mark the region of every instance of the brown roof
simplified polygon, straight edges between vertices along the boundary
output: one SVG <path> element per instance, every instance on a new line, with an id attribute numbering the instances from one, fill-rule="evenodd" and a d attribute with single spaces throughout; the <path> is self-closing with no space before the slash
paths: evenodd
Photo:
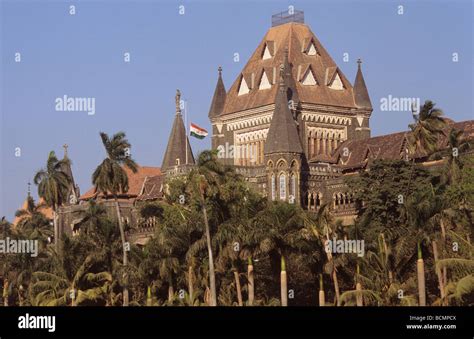
<path id="1" fill-rule="evenodd" d="M 136 173 L 134 173 L 126 167 L 123 168 L 127 174 L 129 183 L 129 188 L 128 192 L 124 194 L 120 194 L 121 197 L 125 197 L 129 199 L 134 198 L 140 195 L 144 182 L 147 177 L 161 176 L 161 169 L 158 167 L 145 167 L 138 166 L 138 169 Z M 97 197 L 98 195 L 95 190 L 95 187 L 93 187 L 80 197 L 80 200 L 88 200 Z M 100 196 L 104 196 L 101 193 Z"/>
<path id="2" fill-rule="evenodd" d="M 222 78 L 222 69 L 220 66 L 218 70 L 219 76 L 218 74 L 218 79 L 215 90 L 210 109 L 208 114 L 209 118 L 212 118 L 217 116 L 221 114 L 223 110 L 225 102 L 226 96 L 226 92 L 224 84 Z"/>
<path id="3" fill-rule="evenodd" d="M 184 124 L 181 113 L 182 112 L 178 111 L 175 116 L 173 124 L 165 153 L 162 164 L 162 168 L 164 171 L 175 166 L 176 166 L 176 159 L 179 159 L 180 165 L 191 164 L 195 164 L 194 158 Z"/>
<path id="4" fill-rule="evenodd" d="M 361 69 L 361 62 L 362 61 L 358 60 L 358 69 L 354 84 L 354 96 L 356 104 L 359 107 L 370 109 L 372 109 L 372 106 L 368 92 L 363 75 Z"/>
<path id="5" fill-rule="evenodd" d="M 288 88 L 288 81 L 291 70 L 288 61 L 287 54 L 283 63 L 280 73 L 277 96 L 275 100 L 275 108 L 273 116 L 265 143 L 264 150 L 264 154 L 281 153 L 303 153 L 303 151 L 294 118 L 288 106 L 287 92 Z"/>
<path id="6" fill-rule="evenodd" d="M 161 174 L 156 176 L 146 177 L 143 183 L 142 188 L 140 194 L 137 198 L 137 200 L 153 200 L 160 199 L 163 195 L 162 189 L 163 177 Z"/>
<path id="7" fill-rule="evenodd" d="M 238 91 L 242 75 L 247 79 L 251 79 L 251 74 L 259 75 L 263 68 L 278 68 L 283 63 L 285 47 L 289 49 L 289 61 L 292 66 L 292 88 L 301 102 L 336 106 L 343 107 L 356 108 L 352 86 L 342 72 L 338 69 L 335 63 L 307 25 L 293 22 L 270 28 L 240 74 L 237 78 L 228 92 L 224 108 L 223 115 L 274 103 L 278 86 L 273 86 L 268 90 L 262 91 L 256 86 L 247 94 L 238 96 Z M 296 80 L 299 65 L 303 65 L 307 69 L 310 64 L 319 85 L 314 86 L 305 86 Z M 333 75 L 338 71 L 344 86 L 345 90 L 333 90 L 323 83 L 328 80 L 328 74 Z M 265 60 L 261 57 L 267 41 L 274 41 L 274 57 Z M 314 42 L 318 55 L 308 55 L 305 51 L 311 40 Z M 246 83 L 251 87 L 251 81 Z"/>
<path id="8" fill-rule="evenodd" d="M 43 197 L 42 199 L 41 197 L 37 206 L 41 206 L 38 211 L 44 215 L 47 219 L 53 219 L 53 212 L 51 208 L 45 205 Z M 26 198 L 20 210 L 26 211 L 28 208 L 28 198 Z M 22 218 L 15 216 L 15 218 L 12 224 L 13 224 L 14 228 Z"/>
<path id="9" fill-rule="evenodd" d="M 404 157 L 407 143 L 407 134 L 411 132 L 400 132 L 365 139 L 355 140 L 348 140 L 341 144 L 335 152 L 332 157 L 339 160 L 339 164 L 347 168 L 351 168 L 364 167 L 370 160 L 381 159 L 401 159 Z M 465 139 L 474 139 L 474 120 L 466 121 L 455 123 L 447 118 L 448 126 L 446 129 L 445 134 L 440 137 L 438 147 L 442 148 L 447 146 L 447 137 L 449 130 L 453 127 L 464 132 Z M 421 158 L 426 157 L 426 153 L 422 151 L 417 151 L 416 158 Z M 344 155 L 344 148 L 347 148 L 347 156 Z"/>

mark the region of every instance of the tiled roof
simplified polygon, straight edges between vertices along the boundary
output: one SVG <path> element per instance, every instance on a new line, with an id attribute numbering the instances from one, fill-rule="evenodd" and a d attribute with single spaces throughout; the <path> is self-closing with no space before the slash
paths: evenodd
<path id="1" fill-rule="evenodd" d="M 349 140 L 341 144 L 332 156 L 333 160 L 338 159 L 338 163 L 344 167 L 351 168 L 364 167 L 368 161 L 379 159 L 403 159 L 407 144 L 407 134 L 411 132 L 400 132 L 365 139 L 355 140 Z M 449 130 L 453 127 L 464 132 L 465 139 L 474 139 L 474 120 L 466 121 L 455 123 L 447 118 L 448 126 L 445 132 L 445 136 L 440 136 L 438 148 L 442 148 L 447 146 L 447 137 Z M 422 151 L 417 151 L 416 158 L 422 158 L 426 156 L 426 153 Z M 312 161 L 317 161 L 317 159 L 312 159 Z"/>
<path id="2" fill-rule="evenodd" d="M 41 197 L 37 206 L 42 205 L 44 205 L 38 210 L 48 219 L 53 219 L 53 213 L 52 209 L 44 204 L 44 199 L 42 198 Z M 27 210 L 28 206 L 28 197 L 24 202 L 20 210 Z M 15 216 L 13 223 L 12 223 L 14 227 L 17 225 L 21 218 Z"/>
<path id="3" fill-rule="evenodd" d="M 137 172 L 134 174 L 131 170 L 126 167 L 123 168 L 127 174 L 129 182 L 129 191 L 125 194 L 120 194 L 121 197 L 131 198 L 135 198 L 140 195 L 144 182 L 147 177 L 161 176 L 161 169 L 158 167 L 140 167 L 139 165 Z M 96 197 L 95 187 L 93 187 L 80 197 L 80 200 L 87 200 Z"/>
<path id="4" fill-rule="evenodd" d="M 280 153 L 303 153 L 303 151 L 294 118 L 288 106 L 287 95 L 288 86 L 287 86 L 290 70 L 287 57 L 286 56 L 282 68 L 279 72 L 279 76 L 277 97 L 275 100 L 275 108 L 273 116 L 265 143 L 264 150 L 265 154 Z"/>
<path id="5" fill-rule="evenodd" d="M 190 164 L 194 164 L 194 158 L 182 117 L 182 115 L 179 107 L 177 107 L 177 110 L 169 138 L 166 150 L 163 158 L 162 167 L 163 171 L 176 166 L 176 159 L 179 159 L 180 165 Z"/>
<path id="6" fill-rule="evenodd" d="M 226 92 L 224 84 L 222 78 L 222 69 L 220 66 L 218 72 L 219 72 L 218 81 L 216 85 L 216 86 L 210 109 L 208 114 L 209 118 L 212 118 L 217 116 L 221 114 L 223 110 L 226 98 Z"/>
<path id="7" fill-rule="evenodd" d="M 146 177 L 143 183 L 142 188 L 137 200 L 153 200 L 160 199 L 163 195 L 162 189 L 163 179 L 163 175 L 155 175 L 157 176 Z"/>
<path id="8" fill-rule="evenodd" d="M 357 106 L 363 108 L 372 109 L 372 106 L 368 92 L 363 75 L 362 76 L 361 66 L 361 62 L 359 59 L 358 64 L 358 69 L 356 77 L 354 84 L 354 94 L 355 102 Z"/>
<path id="9" fill-rule="evenodd" d="M 238 95 L 242 73 L 251 87 L 251 74 L 260 74 L 263 68 L 276 68 L 278 74 L 279 65 L 284 62 L 284 52 L 287 47 L 289 51 L 289 61 L 292 67 L 292 89 L 300 102 L 352 108 L 356 108 L 351 84 L 337 66 L 333 60 L 307 25 L 293 22 L 270 28 L 253 54 L 227 93 L 226 101 L 222 115 L 262 106 L 274 103 L 278 86 L 274 86 L 267 90 L 259 90 L 256 85 L 248 94 Z M 312 86 L 302 85 L 298 80 L 298 69 L 300 65 L 307 69 L 310 65 L 320 85 Z M 344 85 L 345 90 L 334 90 L 325 85 L 331 74 L 332 78 L 337 70 Z M 263 61 L 262 56 L 267 41 L 274 41 L 274 56 Z M 311 42 L 315 44 L 317 55 L 308 55 L 305 51 Z M 260 81 L 256 77 L 255 82 Z M 278 83 L 276 78 L 274 83 Z"/>

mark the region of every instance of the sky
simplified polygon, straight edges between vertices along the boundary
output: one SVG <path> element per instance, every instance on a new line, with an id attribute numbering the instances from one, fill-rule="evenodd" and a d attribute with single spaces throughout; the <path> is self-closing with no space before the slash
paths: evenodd
<path id="1" fill-rule="evenodd" d="M 230 87 L 271 25 L 271 15 L 286 10 L 291 6 L 305 12 L 305 23 L 309 26 L 349 80 L 353 83 L 357 68 L 356 59 L 361 57 L 364 76 L 374 108 L 370 122 L 373 136 L 405 130 L 412 119 L 410 112 L 381 111 L 381 99 L 390 97 L 416 97 L 433 100 L 454 121 L 474 119 L 473 82 L 473 4 L 472 0 L 420 1 L 359 1 L 355 0 L 307 1 L 164 1 L 139 0 L 53 1 L 0 0 L 0 162 L 0 214 L 12 222 L 15 211 L 21 206 L 27 195 L 27 184 L 38 170 L 45 166 L 48 154 L 52 149 L 62 158 L 64 143 L 69 145 L 68 154 L 72 161 L 75 180 L 84 194 L 91 186 L 91 174 L 106 155 L 99 137 L 100 130 L 110 134 L 124 130 L 132 146 L 132 156 L 141 166 L 160 166 L 175 113 L 175 94 L 178 87 L 187 103 L 188 120 L 211 131 L 207 115 L 217 79 L 217 68 L 222 65 L 225 87 Z M 55 99 L 62 96 L 95 98 L 95 114 L 55 110 Z M 210 147 L 210 136 L 203 140 L 191 139 L 194 154 Z M 124 53 L 130 53 L 130 62 L 124 62 Z M 36 197 L 37 186 L 32 185 L 32 195 Z M 70 15 L 71 5 L 75 5 L 75 15 Z M 239 62 L 235 62 L 234 53 L 239 53 Z M 349 60 L 344 60 L 344 53 L 348 53 Z"/>

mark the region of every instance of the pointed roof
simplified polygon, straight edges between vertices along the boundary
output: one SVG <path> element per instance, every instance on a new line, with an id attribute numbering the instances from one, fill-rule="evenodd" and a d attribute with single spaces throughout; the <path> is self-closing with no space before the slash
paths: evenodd
<path id="1" fill-rule="evenodd" d="M 295 121 L 291 112 L 288 106 L 288 99 L 287 97 L 288 85 L 291 69 L 288 60 L 288 53 L 286 50 L 285 54 L 284 63 L 280 67 L 280 77 L 275 100 L 275 107 L 272 120 L 269 128 L 264 150 L 264 154 L 281 153 L 302 153 L 303 151 L 299 137 Z"/>
<path id="2" fill-rule="evenodd" d="M 226 98 L 226 90 L 223 82 L 222 75 L 222 67 L 219 66 L 218 71 L 219 75 L 214 94 L 211 104 L 208 116 L 210 117 L 208 118 L 213 118 L 218 116 L 222 113 L 224 106 Z"/>
<path id="3" fill-rule="evenodd" d="M 361 65 L 362 61 L 358 58 L 358 69 L 354 84 L 354 98 L 356 105 L 360 108 L 365 108 L 372 109 L 372 107 L 370 99 L 368 92 L 363 75 L 362 76 Z"/>
<path id="4" fill-rule="evenodd" d="M 123 168 L 128 178 L 128 182 L 129 188 L 126 193 L 120 193 L 119 196 L 120 199 L 133 199 L 141 195 L 143 186 L 145 181 L 149 178 L 156 177 L 161 177 L 162 175 L 161 169 L 159 167 L 143 166 L 137 165 L 137 172 L 134 172 L 124 165 Z M 88 200 L 98 198 L 104 198 L 104 194 L 97 192 L 95 187 L 91 187 L 87 192 L 80 197 L 80 200 Z M 106 198 L 112 197 L 107 195 Z"/>
<path id="5" fill-rule="evenodd" d="M 71 181 L 67 194 L 67 199 L 65 203 L 65 204 L 69 204 L 70 202 L 69 198 L 73 193 L 77 200 L 79 198 L 78 194 L 76 191 L 76 187 L 73 174 L 72 171 L 71 165 L 71 161 L 68 157 L 68 146 L 69 145 L 65 144 L 63 145 L 64 151 L 63 162 L 61 167 L 61 171 L 67 175 L 70 179 Z"/>
<path id="6" fill-rule="evenodd" d="M 72 187 L 75 187 L 74 179 L 71 166 L 71 161 L 68 157 L 68 147 L 70 147 L 66 144 L 63 145 L 64 151 L 63 162 L 61 167 L 61 171 L 67 175 L 71 180 L 72 184 Z"/>
<path id="7" fill-rule="evenodd" d="M 302 23 L 291 22 L 270 28 L 228 91 L 223 111 L 221 116 L 259 107 L 273 104 L 278 90 L 278 80 L 274 79 L 275 86 L 263 91 L 255 86 L 245 95 L 238 95 L 242 74 L 250 79 L 252 72 L 256 76 L 265 68 L 278 68 L 284 61 L 284 50 L 288 49 L 289 64 L 292 66 L 288 83 L 293 93 L 302 103 L 350 108 L 357 108 L 354 99 L 352 84 L 344 75 L 341 69 L 337 69 L 337 65 L 307 25 Z M 303 85 L 298 79 L 298 69 L 304 68 L 311 66 L 314 76 L 320 84 L 312 86 Z M 333 75 L 337 71 L 344 86 L 344 90 L 335 90 L 330 88 L 324 83 L 328 74 Z M 262 54 L 269 41 L 274 41 L 274 49 L 272 58 L 262 59 Z M 310 55 L 304 51 L 314 44 L 317 54 Z M 247 80 L 248 87 L 252 85 Z"/>
<path id="8" fill-rule="evenodd" d="M 176 113 L 169 139 L 161 168 L 165 171 L 176 166 L 176 160 L 179 159 L 179 165 L 194 164 L 194 158 L 187 135 L 181 112 L 180 101 L 181 95 L 179 90 L 177 90 L 176 99 Z"/>

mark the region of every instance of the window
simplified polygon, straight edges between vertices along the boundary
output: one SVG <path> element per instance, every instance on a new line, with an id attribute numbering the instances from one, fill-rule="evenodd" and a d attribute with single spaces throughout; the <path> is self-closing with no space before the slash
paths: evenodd
<path id="1" fill-rule="evenodd" d="M 180 160 L 181 159 L 177 158 L 175 164 L 177 166 L 181 165 L 180 164 Z"/>
<path id="2" fill-rule="evenodd" d="M 308 68 L 308 69 L 301 82 L 302 82 L 303 85 L 311 86 L 312 85 L 317 85 L 317 82 L 311 69 L 312 68 Z"/>
<path id="3" fill-rule="evenodd" d="M 260 80 L 259 90 L 262 90 L 271 88 L 271 85 L 268 78 L 266 74 L 266 72 L 263 72 L 262 76 Z"/>
<path id="4" fill-rule="evenodd" d="M 279 182 L 280 200 L 286 200 L 286 178 L 285 174 L 282 173 L 281 175 L 280 173 Z"/>
<path id="5" fill-rule="evenodd" d="M 264 60 L 266 60 L 272 58 L 272 56 L 268 47 L 268 45 L 266 45 L 264 51 L 262 58 Z"/>
<path id="6" fill-rule="evenodd" d="M 276 192 L 276 187 L 275 176 L 276 175 L 272 174 L 271 181 L 271 188 L 272 200 L 275 200 Z"/>
<path id="7" fill-rule="evenodd" d="M 296 175 L 294 174 L 292 174 L 291 179 L 291 187 L 290 194 L 294 197 L 292 198 L 296 198 Z"/>
<path id="8" fill-rule="evenodd" d="M 241 82 L 238 93 L 239 96 L 242 95 L 249 93 L 249 88 L 246 82 L 244 77 L 242 76 Z"/>
<path id="9" fill-rule="evenodd" d="M 313 43 L 312 42 L 308 49 L 307 54 L 311 56 L 317 55 L 317 51 Z"/>
<path id="10" fill-rule="evenodd" d="M 334 79 L 330 85 L 329 87 L 332 89 L 339 90 L 343 90 L 344 88 L 344 86 L 340 77 L 338 73 L 336 73 L 336 75 Z"/>

